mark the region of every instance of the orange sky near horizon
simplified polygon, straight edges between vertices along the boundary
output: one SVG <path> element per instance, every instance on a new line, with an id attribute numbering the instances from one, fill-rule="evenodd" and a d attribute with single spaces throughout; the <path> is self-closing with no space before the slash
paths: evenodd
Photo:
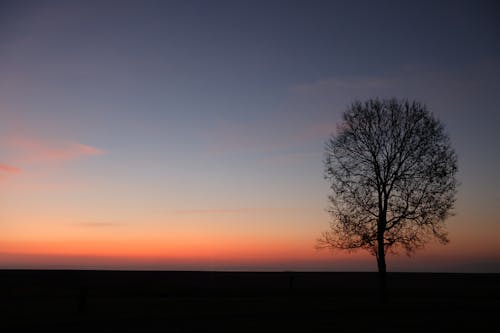
<path id="1" fill-rule="evenodd" d="M 301 206 L 285 207 L 285 201 L 298 202 L 292 196 L 281 202 L 282 205 L 245 207 L 236 205 L 242 203 L 228 198 L 231 207 L 221 208 L 224 201 L 215 197 L 201 201 L 194 196 L 200 208 L 192 209 L 184 204 L 192 199 L 189 194 L 179 197 L 183 190 L 171 192 L 138 183 L 122 184 L 112 179 L 95 177 L 90 174 L 77 176 L 72 175 L 73 169 L 94 159 L 105 159 L 107 154 L 98 149 L 79 144 L 56 144 L 54 149 L 48 141 L 40 140 L 37 144 L 14 146 L 24 164 L 22 169 L 4 168 L 0 197 L 2 201 L 0 245 L 0 266 L 4 268 L 55 267 L 72 267 L 160 269 L 187 268 L 200 269 L 230 269 L 235 267 L 257 269 L 344 270 L 348 269 L 375 270 L 375 258 L 363 251 L 352 253 L 315 249 L 315 240 L 328 225 L 329 217 L 325 211 L 326 199 L 315 196 L 316 200 L 300 200 Z M 451 242 L 447 247 L 431 243 L 427 248 L 416 253 L 417 270 L 426 266 L 439 270 L 441 260 L 449 264 L 478 261 L 495 262 L 500 259 L 500 245 L 497 240 L 500 228 L 494 217 L 494 211 L 480 211 L 471 206 L 468 210 L 460 209 L 448 221 Z M 395 269 L 412 269 L 406 255 L 387 258 Z M 457 203 L 459 208 L 467 205 L 468 196 L 462 195 Z M 483 228 L 471 228 L 471 220 Z M 9 146 L 9 140 L 3 140 L 3 147 Z M 154 199 L 159 193 L 163 194 L 161 200 Z M 47 151 L 57 151 L 48 155 Z"/>
<path id="2" fill-rule="evenodd" d="M 31 223 L 18 223 L 7 228 L 3 227 L 4 232 L 0 238 L 0 266 L 15 268 L 24 263 L 25 267 L 82 267 L 111 268 L 116 267 L 160 268 L 192 267 L 196 269 L 217 269 L 221 267 L 240 267 L 285 269 L 320 270 L 344 270 L 350 265 L 358 269 L 375 270 L 375 258 L 363 251 L 352 253 L 314 249 L 315 240 L 324 224 L 318 222 L 316 230 L 307 230 L 298 226 L 295 230 L 278 230 L 272 220 L 279 214 L 283 220 L 291 219 L 289 211 L 270 212 L 265 210 L 258 214 L 265 221 L 259 227 L 228 229 L 228 220 L 238 219 L 238 225 L 243 225 L 256 216 L 244 218 L 240 215 L 253 215 L 248 212 L 216 212 L 202 218 L 205 228 L 200 228 L 200 215 L 195 213 L 174 213 L 170 215 L 180 217 L 182 221 L 175 227 L 153 223 L 139 227 L 133 224 L 89 223 L 71 223 L 54 220 L 45 221 L 31 216 Z M 418 250 L 414 258 L 407 258 L 404 254 L 388 257 L 390 268 L 404 267 L 405 261 L 421 263 L 426 260 L 439 267 L 439 263 L 448 264 L 478 260 L 495 261 L 499 259 L 500 247 L 495 233 L 469 230 L 466 223 L 455 216 L 449 222 L 451 243 L 445 246 L 430 243 L 425 250 Z M 274 230 L 266 228 L 266 224 L 274 225 Z M 266 220 L 265 215 L 274 215 Z M 89 264 L 93 260 L 96 265 Z"/>

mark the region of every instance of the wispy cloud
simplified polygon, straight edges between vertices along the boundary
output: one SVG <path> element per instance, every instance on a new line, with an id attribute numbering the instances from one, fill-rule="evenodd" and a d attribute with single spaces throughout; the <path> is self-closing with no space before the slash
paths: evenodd
<path id="1" fill-rule="evenodd" d="M 175 214 L 191 214 L 210 215 L 214 215 L 237 214 L 244 214 L 262 212 L 275 212 L 292 210 L 292 208 L 284 208 L 262 207 L 246 207 L 242 208 L 232 208 L 226 209 L 222 208 L 200 209 L 186 209 L 172 210 L 171 212 Z"/>
<path id="2" fill-rule="evenodd" d="M 12 173 L 18 173 L 22 172 L 22 169 L 18 167 L 10 165 L 4 164 L 0 164 L 0 170 L 1 172 Z"/>
<path id="3" fill-rule="evenodd" d="M 83 143 L 69 141 L 53 140 L 33 136 L 21 135 L 7 135 L 0 138 L 0 151 L 4 163 L 0 163 L 0 178 L 4 180 L 12 178 L 16 174 L 29 174 L 28 170 L 33 166 L 39 167 L 42 166 L 52 166 L 62 164 L 85 157 L 101 155 L 107 153 L 103 150 Z"/>
<path id="4" fill-rule="evenodd" d="M 67 142 L 51 140 L 46 140 L 39 138 L 14 136 L 2 140 L 2 146 L 6 149 L 10 151 L 10 155 L 14 156 L 15 159 L 23 163 L 48 162 L 62 162 L 76 159 L 83 156 L 101 155 L 105 153 L 103 150 L 84 144 L 76 142 Z"/>
<path id="5" fill-rule="evenodd" d="M 288 104 L 297 114 L 311 115 L 307 112 L 312 109 L 317 110 L 314 118 L 324 122 L 334 120 L 356 99 L 364 99 L 376 97 L 381 98 L 393 97 L 415 99 L 428 104 L 434 109 L 445 109 L 453 111 L 465 104 L 463 100 L 477 99 L 481 101 L 486 99 L 492 87 L 498 87 L 499 83 L 498 76 L 500 72 L 500 62 L 494 61 L 472 65 L 453 72 L 432 68 L 426 68 L 415 66 L 407 66 L 403 68 L 375 76 L 357 76 L 329 77 L 316 81 L 297 85 L 290 88 L 290 94 Z"/>
<path id="6" fill-rule="evenodd" d="M 21 173 L 22 169 L 18 167 L 12 165 L 6 164 L 0 164 L 0 182 L 2 183 L 7 180 L 16 175 Z"/>
<path id="7" fill-rule="evenodd" d="M 391 97 L 395 87 L 403 85 L 405 79 L 389 77 L 349 77 L 343 78 L 331 77 L 318 81 L 306 83 L 290 87 L 288 96 L 281 104 L 261 117 L 258 121 L 222 121 L 205 133 L 208 151 L 214 154 L 243 153 L 264 154 L 274 153 L 279 154 L 292 150 L 304 150 L 304 147 L 315 145 L 324 140 L 335 131 L 341 113 L 354 99 L 377 96 Z"/>
<path id="8" fill-rule="evenodd" d="M 110 227 L 118 225 L 116 223 L 104 222 L 83 222 L 81 223 L 70 224 L 73 226 L 83 227 L 94 228 Z"/>

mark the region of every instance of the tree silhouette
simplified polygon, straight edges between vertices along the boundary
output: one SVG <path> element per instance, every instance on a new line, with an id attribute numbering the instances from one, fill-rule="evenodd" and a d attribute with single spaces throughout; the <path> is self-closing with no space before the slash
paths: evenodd
<path id="1" fill-rule="evenodd" d="M 444 223 L 454 205 L 456 192 L 457 158 L 442 124 L 425 106 L 415 101 L 391 99 L 387 100 L 372 99 L 363 103 L 355 101 L 344 113 L 336 134 L 332 134 L 325 146 L 325 178 L 330 181 L 332 193 L 329 197 L 331 217 L 330 230 L 323 233 L 318 241 L 318 247 L 348 250 L 364 249 L 376 256 L 383 295 L 386 287 L 386 254 L 404 250 L 410 255 L 433 238 L 446 245 L 448 241 Z"/>

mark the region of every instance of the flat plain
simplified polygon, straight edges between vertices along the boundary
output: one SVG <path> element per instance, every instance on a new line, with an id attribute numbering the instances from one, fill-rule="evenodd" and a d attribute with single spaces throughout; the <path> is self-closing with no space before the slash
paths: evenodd
<path id="1" fill-rule="evenodd" d="M 320 331 L 339 332 L 401 332 L 500 331 L 500 274 L 390 273 L 388 277 L 388 293 L 385 301 L 380 301 L 377 273 L 301 272 L 240 272 L 132 271 L 52 270 L 0 270 L 0 326 L 4 332 L 49 330 L 83 332 L 95 330 L 144 332 L 149 331 L 182 332 L 316 332 Z"/>

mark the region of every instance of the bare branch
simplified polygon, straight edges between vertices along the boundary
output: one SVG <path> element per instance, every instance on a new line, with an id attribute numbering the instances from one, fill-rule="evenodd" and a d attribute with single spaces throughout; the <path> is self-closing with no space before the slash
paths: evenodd
<path id="1" fill-rule="evenodd" d="M 364 249 L 377 256 L 378 261 L 383 260 L 385 266 L 385 253 L 397 253 L 399 248 L 409 254 L 422 247 L 433 238 L 444 244 L 448 241 L 444 223 L 454 206 L 457 183 L 455 177 L 457 170 L 457 158 L 443 126 L 424 105 L 414 101 L 392 99 L 386 100 L 371 99 L 365 102 L 354 102 L 343 115 L 343 122 L 338 126 L 338 135 L 332 135 L 325 145 L 325 178 L 330 182 L 332 193 L 329 197 L 331 205 L 329 211 L 332 217 L 330 230 L 322 234 L 318 242 L 318 248 L 334 248 L 344 250 Z"/>

